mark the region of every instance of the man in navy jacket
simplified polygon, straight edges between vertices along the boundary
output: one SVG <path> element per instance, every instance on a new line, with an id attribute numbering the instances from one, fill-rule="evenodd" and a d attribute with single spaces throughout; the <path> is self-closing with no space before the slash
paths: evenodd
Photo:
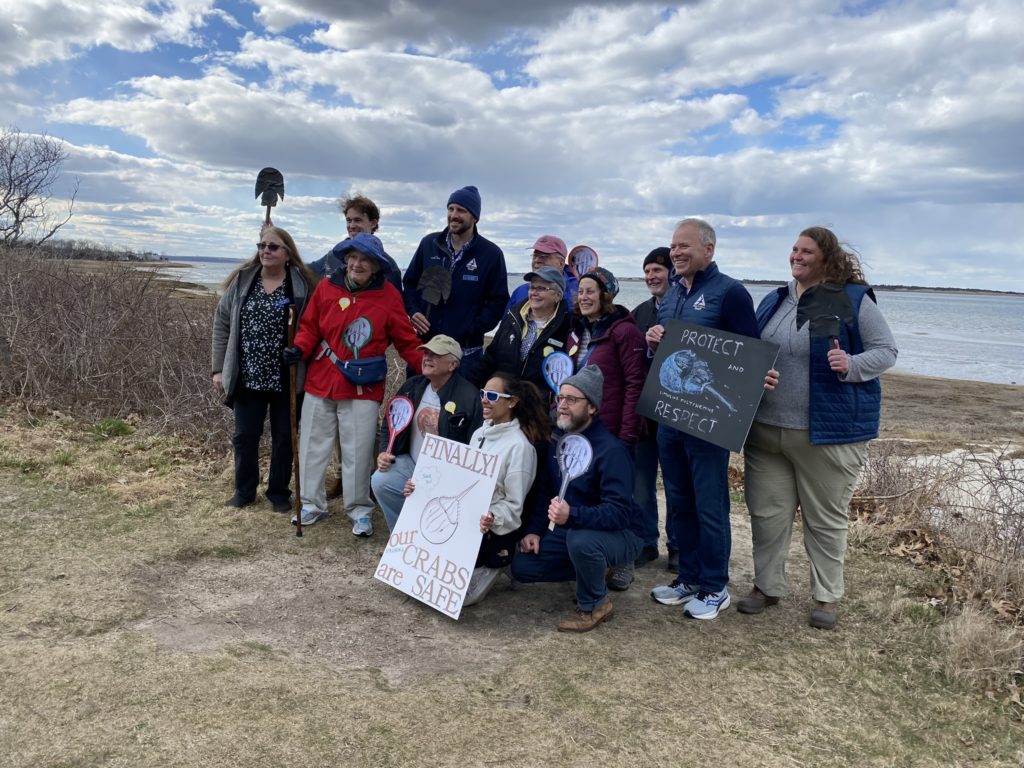
<path id="1" fill-rule="evenodd" d="M 527 524 L 528 532 L 522 540 L 511 567 L 513 577 L 522 582 L 576 581 L 577 608 L 559 623 L 558 631 L 587 632 L 611 616 L 613 609 L 606 583 L 607 568 L 633 563 L 643 546 L 637 532 L 640 522 L 634 512 L 632 497 L 634 483 L 632 458 L 627 447 L 610 433 L 595 416 L 601 404 L 604 377 L 596 366 L 586 366 L 578 373 L 565 379 L 559 390 L 556 438 L 564 434 L 580 434 L 590 442 L 593 452 L 591 463 L 583 474 L 569 483 L 563 501 L 556 496 L 562 478 L 557 466 L 550 466 L 548 471 L 537 475 L 557 485 L 536 494 L 538 505 Z"/>
<path id="2" fill-rule="evenodd" d="M 403 278 L 403 290 L 406 308 L 415 329 L 425 341 L 438 334 L 445 334 L 455 339 L 463 349 L 462 369 L 468 371 L 482 352 L 484 334 L 494 329 L 502 317 L 509 297 L 505 259 L 501 249 L 478 233 L 477 229 L 481 208 L 481 198 L 475 186 L 467 186 L 453 192 L 448 199 L 447 212 L 448 227 L 443 231 L 429 234 L 422 239 Z M 447 272 L 450 278 L 450 294 L 435 304 L 426 302 L 420 280 L 428 270 Z"/>
<path id="3" fill-rule="evenodd" d="M 658 431 L 658 445 L 668 509 L 675 519 L 667 522 L 674 534 L 679 548 L 678 574 L 671 584 L 654 588 L 651 593 L 653 599 L 665 605 L 683 605 L 684 614 L 692 618 L 713 619 L 730 604 L 728 564 L 731 551 L 730 506 L 728 479 L 729 451 L 670 427 L 662 426 Z M 672 238 L 669 254 L 680 280 L 670 290 L 658 309 L 658 323 L 648 330 L 646 340 L 653 351 L 664 336 L 664 322 L 673 318 L 715 329 L 725 330 L 755 338 L 759 336 L 751 296 L 740 282 L 719 271 L 713 260 L 716 238 L 713 228 L 704 220 L 688 218 L 678 222 Z"/>

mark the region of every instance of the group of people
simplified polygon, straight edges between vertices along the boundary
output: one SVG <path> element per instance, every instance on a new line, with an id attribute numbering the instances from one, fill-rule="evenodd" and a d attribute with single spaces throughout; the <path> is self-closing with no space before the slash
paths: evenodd
<path id="1" fill-rule="evenodd" d="M 447 200 L 447 228 L 424 237 L 403 274 L 375 235 L 381 214 L 374 203 L 361 195 L 342 201 L 349 237 L 307 267 L 287 231 L 265 224 L 255 256 L 229 276 L 213 322 L 213 385 L 234 412 L 235 488 L 227 507 L 253 505 L 259 483 L 258 446 L 269 411 L 272 451 L 265 495 L 276 511 L 291 511 L 289 484 L 293 457 L 289 412 L 293 400 L 300 404 L 297 521 L 310 526 L 328 515 L 325 470 L 339 444 L 343 506 L 356 536 L 372 536 L 375 503 L 390 531 L 398 521 L 425 435 L 434 434 L 499 454 L 500 462 L 492 503 L 480 516 L 481 545 L 464 604 L 478 603 L 503 571 L 520 582 L 576 581 L 576 607 L 557 627 L 562 631 L 589 631 L 613 614 L 609 590 L 628 590 L 636 569 L 660 558 L 657 471 L 663 473 L 669 583 L 653 588 L 651 598 L 697 619 L 713 619 L 733 601 L 728 589 L 731 540 L 728 450 L 638 415 L 636 408 L 653 356 L 671 319 L 776 342 L 778 362 L 763 374 L 765 391 L 744 449 L 746 502 L 751 516 L 755 573 L 750 592 L 736 602 L 740 613 L 759 614 L 787 595 L 786 561 L 794 520 L 799 509 L 812 582 L 811 626 L 835 627 L 842 588 L 849 500 L 866 457 L 867 442 L 878 434 L 881 394 L 878 376 L 895 362 L 897 348 L 857 259 L 828 229 L 813 227 L 800 233 L 790 255 L 791 283 L 768 294 L 756 310 L 745 286 L 717 269 L 715 231 L 703 219 L 685 218 L 673 230 L 670 246 L 652 249 L 641 264 L 651 298 L 631 310 L 617 303 L 618 281 L 604 266 L 574 275 L 564 241 L 550 234 L 537 238 L 525 283 L 510 296 L 503 252 L 478 232 L 482 201 L 476 187 L 456 189 Z M 413 402 L 412 424 L 390 445 L 378 415 L 388 378 L 386 350 L 392 344 L 409 368 L 398 392 Z M 811 289 L 840 293 L 851 309 L 827 334 L 813 333 L 800 299 Z M 590 466 L 558 496 L 561 479 L 554 442 L 567 433 L 584 435 L 594 451 Z M 543 373 L 544 360 L 557 351 L 572 359 L 572 373 L 552 392 Z"/>

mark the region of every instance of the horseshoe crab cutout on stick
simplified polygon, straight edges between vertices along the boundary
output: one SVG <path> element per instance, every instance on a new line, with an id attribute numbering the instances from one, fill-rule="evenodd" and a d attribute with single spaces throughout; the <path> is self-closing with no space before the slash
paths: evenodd
<path id="1" fill-rule="evenodd" d="M 420 530 L 424 537 L 430 542 L 436 545 L 443 544 L 451 538 L 458 526 L 461 510 L 461 500 L 475 487 L 479 480 L 477 480 L 456 496 L 447 496 L 437 497 L 427 502 L 421 513 L 420 520 Z"/>
<path id="2" fill-rule="evenodd" d="M 573 364 L 572 360 L 569 355 L 563 352 L 553 352 L 544 358 L 542 365 L 542 371 L 545 381 L 555 394 L 557 395 L 562 382 L 572 374 Z"/>
<path id="3" fill-rule="evenodd" d="M 371 338 L 373 333 L 372 325 L 369 319 L 365 317 L 360 317 L 348 325 L 343 335 L 343 343 L 352 351 L 355 360 L 359 360 L 359 352 L 368 342 Z M 357 385 L 357 393 L 361 395 L 363 393 L 363 389 L 361 385 Z"/>
<path id="4" fill-rule="evenodd" d="M 586 472 L 589 467 L 593 457 L 593 447 L 587 438 L 579 434 L 566 434 L 559 439 L 556 449 L 556 457 L 562 480 L 558 496 L 558 501 L 563 501 L 569 483 Z M 552 520 L 549 524 L 549 530 L 554 530 L 555 524 Z"/>
<path id="5" fill-rule="evenodd" d="M 386 453 L 391 454 L 395 440 L 411 423 L 415 409 L 413 403 L 409 397 L 399 395 L 392 398 L 389 402 L 386 410 L 388 423 L 389 437 Z"/>
<path id="6" fill-rule="evenodd" d="M 580 278 L 588 272 L 599 266 L 599 258 L 597 252 L 589 246 L 583 245 L 577 245 L 570 250 L 567 260 L 571 270 L 576 277 Z"/>

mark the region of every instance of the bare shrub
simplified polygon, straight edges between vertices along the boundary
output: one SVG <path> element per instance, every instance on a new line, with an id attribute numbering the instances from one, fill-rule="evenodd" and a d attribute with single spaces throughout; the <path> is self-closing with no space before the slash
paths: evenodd
<path id="1" fill-rule="evenodd" d="M 53 408 L 73 411 L 80 417 L 141 417 L 147 430 L 172 432 L 202 444 L 221 443 L 230 414 L 213 396 L 209 368 L 211 323 L 214 297 L 179 298 L 173 295 L 173 285 L 156 278 L 153 272 L 115 263 L 90 271 L 73 270 L 72 262 L 39 259 L 21 252 L 8 251 L 4 256 L 5 269 L 0 277 L 0 384 L 4 393 Z"/>
<path id="2" fill-rule="evenodd" d="M 944 665 L 949 675 L 966 680 L 1024 712 L 1020 689 L 1024 684 L 1024 460 L 1010 449 L 961 449 L 939 456 L 907 455 L 896 442 L 874 444 L 850 513 L 853 519 L 874 526 L 882 532 L 889 553 L 909 560 L 917 566 L 938 572 L 937 582 L 922 598 L 953 617 L 943 630 L 946 640 Z"/>

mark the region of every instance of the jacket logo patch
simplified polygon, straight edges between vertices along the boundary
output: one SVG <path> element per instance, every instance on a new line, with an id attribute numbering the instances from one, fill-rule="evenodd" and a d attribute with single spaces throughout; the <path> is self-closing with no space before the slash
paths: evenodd
<path id="1" fill-rule="evenodd" d="M 704 310 L 706 305 L 705 300 L 702 293 L 697 299 L 694 304 L 694 309 L 699 311 Z"/>
<path id="2" fill-rule="evenodd" d="M 351 302 L 350 298 L 346 297 L 342 297 L 338 303 L 342 311 L 345 311 L 350 306 L 352 302 Z"/>
<path id="3" fill-rule="evenodd" d="M 477 267 L 477 263 L 474 257 L 467 263 L 466 268 L 469 271 L 476 271 Z"/>

